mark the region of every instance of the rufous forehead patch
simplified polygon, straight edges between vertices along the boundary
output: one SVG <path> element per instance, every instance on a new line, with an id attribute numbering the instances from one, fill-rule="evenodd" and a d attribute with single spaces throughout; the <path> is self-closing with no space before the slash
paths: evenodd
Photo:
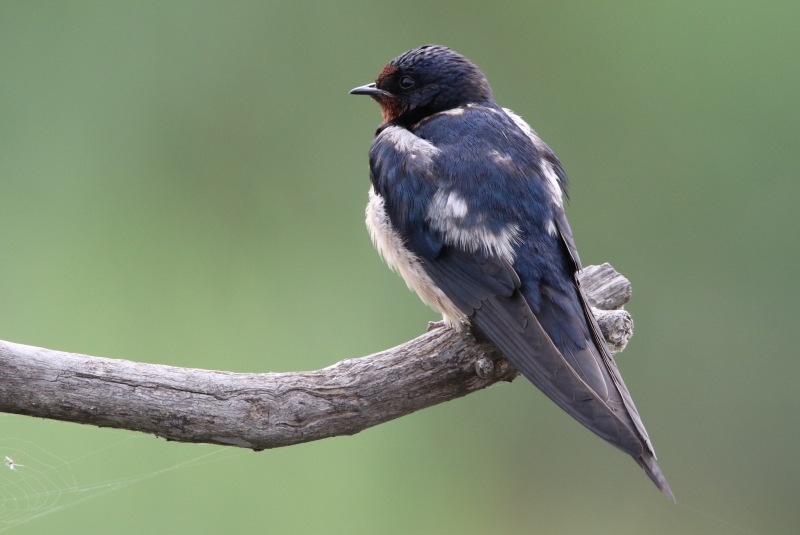
<path id="1" fill-rule="evenodd" d="M 376 80 L 376 84 L 380 87 L 381 82 L 386 78 L 389 77 L 397 71 L 397 67 L 391 64 L 387 64 L 383 69 Z"/>

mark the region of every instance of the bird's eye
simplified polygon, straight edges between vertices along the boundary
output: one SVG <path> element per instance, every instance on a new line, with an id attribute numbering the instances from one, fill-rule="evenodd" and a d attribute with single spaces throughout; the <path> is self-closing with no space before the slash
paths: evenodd
<path id="1" fill-rule="evenodd" d="M 415 85 L 415 83 L 414 79 L 409 76 L 404 76 L 400 79 L 399 84 L 402 89 L 409 89 Z"/>

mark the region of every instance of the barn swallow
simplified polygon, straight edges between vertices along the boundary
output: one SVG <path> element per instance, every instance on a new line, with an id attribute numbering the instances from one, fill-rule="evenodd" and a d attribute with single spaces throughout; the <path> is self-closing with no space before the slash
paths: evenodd
<path id="1" fill-rule="evenodd" d="M 467 324 L 478 328 L 523 375 L 566 412 L 603 439 L 632 456 L 662 492 L 675 499 L 656 461 L 654 449 L 619 371 L 607 347 L 576 276 L 582 266 L 563 207 L 569 181 L 558 158 L 521 117 L 495 103 L 487 79 L 474 63 L 447 47 L 428 45 L 405 52 L 387 64 L 373 83 L 352 89 L 351 94 L 370 96 L 379 103 L 384 121 L 377 130 L 369 154 L 371 188 L 365 218 L 371 238 L 382 257 L 429 306 L 442 313 L 444 324 L 459 331 Z"/>

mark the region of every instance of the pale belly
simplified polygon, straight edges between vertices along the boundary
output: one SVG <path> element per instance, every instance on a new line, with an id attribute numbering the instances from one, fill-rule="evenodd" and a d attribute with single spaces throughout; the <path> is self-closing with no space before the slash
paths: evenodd
<path id="1" fill-rule="evenodd" d="M 389 267 L 400 274 L 410 289 L 417 293 L 423 302 L 442 314 L 444 322 L 450 327 L 460 331 L 467 318 L 441 290 L 436 285 L 427 273 L 416 255 L 407 249 L 399 233 L 392 227 L 391 222 L 385 210 L 383 198 L 370 187 L 369 200 L 366 210 L 366 224 L 375 247 Z"/>

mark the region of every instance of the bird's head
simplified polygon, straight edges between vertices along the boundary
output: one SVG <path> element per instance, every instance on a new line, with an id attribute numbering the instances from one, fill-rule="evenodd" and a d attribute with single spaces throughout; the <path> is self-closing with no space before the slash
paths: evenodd
<path id="1" fill-rule="evenodd" d="M 349 93 L 360 95 L 369 95 L 380 104 L 384 121 L 411 125 L 430 115 L 471 103 L 492 102 L 492 93 L 486 78 L 476 65 L 463 56 L 446 47 L 435 45 L 426 45 L 406 52 L 394 59 L 385 66 L 374 83 L 355 88 Z"/>

